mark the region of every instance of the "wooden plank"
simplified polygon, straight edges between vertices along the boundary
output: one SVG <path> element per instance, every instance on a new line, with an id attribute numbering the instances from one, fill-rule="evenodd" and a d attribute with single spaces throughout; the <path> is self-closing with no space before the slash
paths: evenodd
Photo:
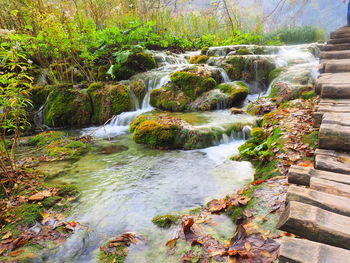
<path id="1" fill-rule="evenodd" d="M 283 237 L 281 242 L 279 262 L 282 263 L 344 263 L 349 262 L 350 256 L 350 251 L 348 250 L 323 244 L 303 239 L 299 239 L 287 237 Z"/>
<path id="2" fill-rule="evenodd" d="M 350 155 L 345 153 L 337 152 L 332 150 L 328 150 L 318 149 L 315 152 L 315 168 L 318 169 L 332 172 L 346 174 L 350 174 Z"/>
<path id="3" fill-rule="evenodd" d="M 320 63 L 321 72 L 330 73 L 331 73 L 350 72 L 350 60 L 348 59 L 342 59 L 338 60 L 323 60 L 321 64 Z"/>
<path id="4" fill-rule="evenodd" d="M 346 43 L 350 43 L 350 38 L 339 38 L 335 39 L 331 39 L 327 41 L 327 44 L 337 44 Z"/>
<path id="5" fill-rule="evenodd" d="M 310 181 L 310 188 L 314 190 L 321 191 L 330 194 L 339 196 L 343 196 L 349 198 L 350 198 L 350 185 L 332 181 L 314 177 L 312 177 Z"/>
<path id="6" fill-rule="evenodd" d="M 314 177 L 327 180 L 346 184 L 350 185 L 350 175 L 348 175 L 319 170 L 317 170 L 313 168 L 298 166 L 291 166 L 288 173 L 288 182 L 292 184 L 302 185 L 309 186 L 310 184 L 310 180 L 313 176 Z"/>
<path id="7" fill-rule="evenodd" d="M 294 201 L 303 203 L 318 207 L 322 209 L 342 215 L 346 216 L 350 216 L 350 198 L 330 194 L 303 187 L 299 187 L 294 185 L 291 185 L 288 190 L 286 199 L 288 203 L 289 202 Z"/>
<path id="8" fill-rule="evenodd" d="M 322 99 L 323 98 L 342 99 L 346 99 L 346 98 L 350 99 L 350 84 L 327 84 L 322 86 L 320 95 Z"/>
<path id="9" fill-rule="evenodd" d="M 350 52 L 349 50 L 345 50 L 343 51 L 324 51 L 320 53 L 320 58 L 323 59 L 349 59 L 350 57 Z"/>
<path id="10" fill-rule="evenodd" d="M 322 48 L 323 51 L 331 51 L 346 50 L 350 50 L 350 43 L 345 43 L 341 44 L 332 44 L 326 45 L 323 47 Z M 350 34 L 345 34 L 347 35 L 343 34 L 345 35 L 339 36 L 339 38 L 350 37 Z"/>
<path id="11" fill-rule="evenodd" d="M 319 147 L 325 149 L 331 149 L 343 151 L 350 151 L 350 113 L 325 113 L 323 116 L 322 123 L 320 127 L 319 140 Z"/>
<path id="12" fill-rule="evenodd" d="M 350 252 L 347 250 L 311 241 L 303 239 L 299 239 L 287 237 L 284 237 L 281 242 L 279 262 L 282 263 L 344 263 L 348 262 L 349 254 Z"/>
<path id="13" fill-rule="evenodd" d="M 346 249 L 350 249 L 350 218 L 345 216 L 330 212 L 320 208 L 299 202 L 291 201 L 288 204 L 277 225 L 277 228 L 283 231 L 289 232 L 311 240 Z"/>
<path id="14" fill-rule="evenodd" d="M 325 85 L 333 85 L 342 84 L 340 85 L 350 84 L 350 79 L 349 74 L 348 72 L 342 73 L 327 73 L 321 74 L 317 80 L 316 85 L 316 90 L 317 94 L 321 94 L 322 86 Z"/>

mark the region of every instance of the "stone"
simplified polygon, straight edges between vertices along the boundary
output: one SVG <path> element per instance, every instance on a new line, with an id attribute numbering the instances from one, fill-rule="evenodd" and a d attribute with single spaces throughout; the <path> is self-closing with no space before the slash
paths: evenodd
<path id="1" fill-rule="evenodd" d="M 313 177 L 319 178 L 331 181 L 343 183 L 350 185 L 350 175 L 346 175 L 337 173 L 330 172 L 319 170 L 317 170 L 313 168 L 298 166 L 291 166 L 288 173 L 288 182 L 293 184 L 309 186 L 310 184 L 310 179 Z"/>
<path id="2" fill-rule="evenodd" d="M 342 153 L 330 150 L 317 149 L 315 152 L 315 168 L 318 169 L 332 172 L 346 174 L 350 174 L 350 154 Z"/>
<path id="3" fill-rule="evenodd" d="M 232 114 L 236 115 L 239 114 L 244 114 L 245 112 L 243 109 L 234 107 L 230 109 L 231 113 Z"/>
<path id="4" fill-rule="evenodd" d="M 339 263 L 343 263 L 347 262 L 350 256 L 350 251 L 343 249 L 319 243 L 303 239 L 289 238 L 291 237 L 284 237 L 281 242 L 279 262 L 282 263 Z"/>
<path id="5" fill-rule="evenodd" d="M 347 197 L 348 198 L 350 198 L 350 185 L 323 179 L 314 177 L 312 177 L 310 181 L 310 188 L 315 190 L 324 192 L 329 194 Z"/>
<path id="6" fill-rule="evenodd" d="M 327 211 L 318 207 L 298 202 L 291 201 L 287 206 L 278 223 L 277 228 L 283 231 L 289 232 L 314 241 L 324 243 L 329 245 L 347 249 L 350 249 L 350 221 L 348 217 Z"/>
<path id="7" fill-rule="evenodd" d="M 311 189 L 297 186 L 291 185 L 288 190 L 286 199 L 288 203 L 289 202 L 294 201 L 307 204 L 318 207 L 322 209 L 342 215 L 346 216 L 350 216 L 350 208 L 349 204 L 350 202 L 350 198 L 331 194 Z"/>

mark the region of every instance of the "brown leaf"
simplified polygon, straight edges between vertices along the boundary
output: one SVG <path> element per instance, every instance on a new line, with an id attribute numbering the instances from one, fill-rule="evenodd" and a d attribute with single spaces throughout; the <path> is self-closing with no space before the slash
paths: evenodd
<path id="1" fill-rule="evenodd" d="M 208 207 L 209 211 L 213 213 L 222 211 L 223 210 L 227 207 L 227 203 L 226 200 L 222 199 L 218 199 L 220 200 L 213 200 L 209 202 Z"/>
<path id="2" fill-rule="evenodd" d="M 170 239 L 172 240 L 167 241 L 166 246 L 170 248 L 174 248 L 175 247 L 177 243 L 177 239 L 175 237 L 174 239 Z"/>
<path id="3" fill-rule="evenodd" d="M 12 235 L 13 234 L 9 231 L 7 232 L 6 233 L 2 238 L 2 240 L 5 240 L 11 237 Z"/>
<path id="4" fill-rule="evenodd" d="M 25 251 L 23 250 L 15 250 L 17 251 L 12 251 L 9 255 L 12 257 L 16 257 L 23 253 Z"/>

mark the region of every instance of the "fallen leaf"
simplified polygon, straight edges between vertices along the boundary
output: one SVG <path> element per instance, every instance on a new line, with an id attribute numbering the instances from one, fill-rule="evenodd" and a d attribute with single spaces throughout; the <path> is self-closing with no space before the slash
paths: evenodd
<path id="1" fill-rule="evenodd" d="M 227 207 L 227 203 L 224 199 L 220 199 L 218 200 L 213 200 L 209 202 L 208 207 L 209 211 L 213 213 L 222 211 L 223 210 Z"/>
<path id="2" fill-rule="evenodd" d="M 9 255 L 12 257 L 16 257 L 23 253 L 25 251 L 23 250 L 15 250 L 17 251 L 12 251 Z"/>
<path id="3" fill-rule="evenodd" d="M 2 238 L 2 240 L 5 240 L 11 237 L 12 235 L 13 234 L 9 231 L 7 232 L 6 233 Z"/>

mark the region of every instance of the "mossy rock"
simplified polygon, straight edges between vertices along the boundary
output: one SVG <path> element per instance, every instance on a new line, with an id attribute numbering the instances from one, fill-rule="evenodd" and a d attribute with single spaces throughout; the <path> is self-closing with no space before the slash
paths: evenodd
<path id="1" fill-rule="evenodd" d="M 54 141 L 47 146 L 47 152 L 50 157 L 53 157 L 57 159 L 74 159 L 78 158 L 89 151 L 89 146 L 88 144 L 78 140 L 68 139 L 62 139 Z"/>
<path id="2" fill-rule="evenodd" d="M 145 84 L 142 80 L 135 80 L 131 82 L 129 88 L 133 91 L 135 95 L 138 99 L 140 102 L 144 98 L 147 92 L 147 88 Z"/>
<path id="3" fill-rule="evenodd" d="M 301 98 L 306 99 L 304 100 L 309 100 L 314 98 L 318 96 L 316 92 L 314 90 L 310 90 L 312 91 L 303 92 L 301 96 Z"/>
<path id="4" fill-rule="evenodd" d="M 46 86 L 34 86 L 29 89 L 30 96 L 29 97 L 32 103 L 34 110 L 39 110 L 40 107 L 43 106 L 47 99 L 50 93 L 53 88 L 53 86 L 48 85 Z"/>
<path id="5" fill-rule="evenodd" d="M 209 57 L 210 56 L 204 55 L 196 55 L 192 57 L 189 60 L 190 63 L 193 64 L 202 64 L 208 61 Z"/>
<path id="6" fill-rule="evenodd" d="M 47 132 L 43 132 L 33 137 L 29 140 L 29 144 L 36 146 L 44 146 L 49 144 L 55 141 L 63 139 L 66 135 L 64 132 L 58 131 L 45 131 Z"/>
<path id="7" fill-rule="evenodd" d="M 236 52 L 237 55 L 251 55 L 254 53 L 246 47 L 241 47 L 243 48 L 238 49 Z"/>
<path id="8" fill-rule="evenodd" d="M 58 196 L 51 196 L 46 198 L 42 201 L 42 205 L 47 209 L 54 207 L 61 199 L 62 201 L 62 197 Z"/>
<path id="9" fill-rule="evenodd" d="M 273 70 L 269 73 L 269 83 L 272 83 L 277 77 L 281 75 L 281 73 L 286 72 L 287 68 L 285 67 L 281 67 L 277 68 Z"/>
<path id="10" fill-rule="evenodd" d="M 66 196 L 75 196 L 79 194 L 79 191 L 76 185 L 70 184 L 65 184 L 61 185 L 55 185 L 54 187 L 59 189 L 59 196 L 65 197 Z"/>
<path id="11" fill-rule="evenodd" d="M 114 77 L 118 80 L 126 80 L 138 73 L 143 72 L 150 70 L 151 70 L 157 67 L 157 64 L 155 59 L 153 55 L 143 52 L 137 52 L 139 53 L 130 54 L 126 62 L 121 65 L 117 65 L 113 67 L 113 73 Z"/>
<path id="12" fill-rule="evenodd" d="M 174 215 L 165 215 L 161 216 L 157 216 L 152 219 L 152 222 L 156 225 L 161 228 L 170 228 L 172 225 L 177 223 L 179 219 L 179 217 Z"/>
<path id="13" fill-rule="evenodd" d="M 124 85 L 119 84 L 111 85 L 103 85 L 100 83 L 94 83 L 88 88 L 88 92 L 91 98 L 93 108 L 93 112 L 91 120 L 92 124 L 103 124 L 114 116 L 119 114 L 125 112 L 132 110 L 132 106 L 130 93 L 128 87 Z"/>
<path id="14" fill-rule="evenodd" d="M 253 128 L 251 132 L 251 136 L 257 138 L 259 140 L 260 140 L 264 139 L 265 135 L 265 131 L 261 128 L 260 127 L 257 127 Z"/>
<path id="15" fill-rule="evenodd" d="M 179 112 L 185 111 L 189 109 L 189 104 L 190 104 L 192 100 L 191 99 L 188 95 L 183 92 L 179 91 L 176 91 L 173 87 L 172 89 L 173 84 L 168 84 L 164 86 L 162 87 L 164 88 L 155 89 L 151 91 L 150 100 L 150 104 L 154 107 L 158 108 L 159 109 L 170 111 Z"/>
<path id="16" fill-rule="evenodd" d="M 68 86 L 57 86 L 50 92 L 48 100 L 44 110 L 44 123 L 51 127 L 83 127 L 89 125 L 91 120 L 92 112 L 92 107 L 89 95 L 83 90 L 76 89 Z"/>
<path id="17" fill-rule="evenodd" d="M 214 78 L 205 76 L 202 76 L 198 74 L 191 72 L 181 71 L 183 72 L 176 72 L 171 75 L 170 78 L 172 82 L 175 86 L 181 90 L 193 100 L 203 93 L 212 89 L 216 86 L 216 82 Z"/>
<path id="18" fill-rule="evenodd" d="M 209 51 L 209 47 L 203 47 L 201 50 L 201 54 L 203 55 L 207 55 L 208 51 Z"/>
<path id="19" fill-rule="evenodd" d="M 15 209 L 14 213 L 16 217 L 20 219 L 20 223 L 23 224 L 30 226 L 35 224 L 38 221 L 42 220 L 42 208 L 37 204 L 23 204 Z"/>

